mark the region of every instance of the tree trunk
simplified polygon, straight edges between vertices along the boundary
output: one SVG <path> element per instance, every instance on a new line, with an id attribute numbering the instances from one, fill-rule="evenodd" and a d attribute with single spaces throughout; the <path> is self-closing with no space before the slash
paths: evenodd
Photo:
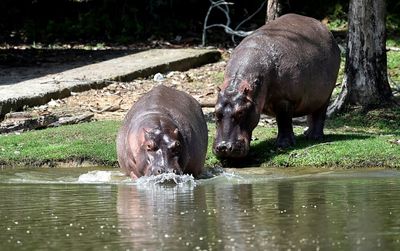
<path id="1" fill-rule="evenodd" d="M 328 111 L 329 115 L 335 112 L 344 110 L 352 105 L 361 105 L 365 110 L 384 106 L 392 102 L 393 95 L 388 81 L 387 72 L 386 37 L 385 19 L 386 11 L 385 0 L 351 0 L 349 6 L 349 28 L 347 42 L 345 73 L 342 86 L 342 90 L 338 97 Z"/>
<path id="2" fill-rule="evenodd" d="M 267 5 L 266 22 L 272 21 L 273 20 L 280 16 L 282 13 L 282 7 L 281 0 L 268 0 Z"/>

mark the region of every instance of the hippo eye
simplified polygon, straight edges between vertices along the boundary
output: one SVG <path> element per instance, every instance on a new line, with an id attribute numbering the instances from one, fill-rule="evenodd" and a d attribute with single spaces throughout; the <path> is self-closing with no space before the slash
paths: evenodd
<path id="1" fill-rule="evenodd" d="M 148 142 L 150 143 L 146 144 L 146 150 L 149 151 L 156 151 L 157 149 L 157 147 L 154 142 Z"/>
<path id="2" fill-rule="evenodd" d="M 169 150 L 170 149 L 172 153 L 176 154 L 179 153 L 181 144 L 180 143 L 179 141 L 175 141 L 169 146 Z"/>

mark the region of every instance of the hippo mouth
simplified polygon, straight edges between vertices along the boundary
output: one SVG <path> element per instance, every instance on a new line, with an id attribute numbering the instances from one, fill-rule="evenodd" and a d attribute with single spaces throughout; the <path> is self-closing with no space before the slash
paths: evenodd
<path id="1" fill-rule="evenodd" d="M 223 141 L 222 142 L 216 143 L 213 148 L 214 154 L 219 158 L 243 158 L 247 156 L 249 149 L 249 148 L 245 143 L 244 141 L 238 141 L 234 143 Z"/>

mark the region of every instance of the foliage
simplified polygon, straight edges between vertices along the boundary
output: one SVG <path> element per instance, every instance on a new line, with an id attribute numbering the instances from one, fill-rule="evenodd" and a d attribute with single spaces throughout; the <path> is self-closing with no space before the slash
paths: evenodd
<path id="1" fill-rule="evenodd" d="M 163 0 L 141 1 L 115 0 L 89 0 L 85 1 L 67 0 L 37 0 L 33 1 L 27 0 L 2 0 L 0 4 L 0 41 L 11 43 L 28 42 L 47 43 L 66 42 L 109 42 L 130 43 L 140 40 L 163 37 L 168 40 L 172 40 L 177 36 L 199 39 L 201 34 L 202 26 L 210 1 L 182 0 Z M 328 25 L 332 28 L 342 28 L 346 25 L 348 1 L 342 0 L 314 0 L 296 1 L 283 1 L 284 11 L 302 14 L 314 17 L 321 20 L 328 17 Z M 264 0 L 249 1 L 241 0 L 234 0 L 230 11 L 233 27 L 257 9 Z M 388 12 L 388 29 L 394 32 L 399 30 L 400 16 L 400 4 L 395 0 L 387 0 Z M 263 24 L 265 19 L 265 12 L 261 12 L 244 25 L 243 29 L 251 30 Z M 209 23 L 223 23 L 223 15 L 213 14 Z M 224 32 L 215 29 L 209 37 L 217 37 Z"/>
<path id="2" fill-rule="evenodd" d="M 332 14 L 330 14 L 328 19 L 329 19 L 328 25 L 329 29 L 334 30 L 339 30 L 347 28 L 347 14 L 345 10 L 344 9 L 343 5 L 337 3 L 334 8 Z"/>
<path id="3" fill-rule="evenodd" d="M 145 1 L 110 0 L 88 1 L 75 1 L 65 0 L 51 1 L 47 0 L 27 1 L 19 1 L 5 0 L 0 3 L 0 39 L 15 41 L 21 40 L 25 42 L 42 42 L 53 43 L 59 41 L 111 41 L 132 42 L 139 38 L 148 37 L 155 33 L 160 36 L 167 36 L 171 30 L 178 32 L 191 29 L 191 26 L 195 25 L 196 19 L 192 19 L 193 14 L 187 11 L 196 0 L 187 1 L 181 0 L 169 1 L 165 0 Z M 194 16 L 198 18 L 204 13 L 199 13 Z M 205 7 L 206 3 L 196 4 Z"/>

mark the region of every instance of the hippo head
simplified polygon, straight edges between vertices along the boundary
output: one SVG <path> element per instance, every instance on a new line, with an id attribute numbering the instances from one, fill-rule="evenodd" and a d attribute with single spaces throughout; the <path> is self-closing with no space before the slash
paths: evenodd
<path id="1" fill-rule="evenodd" d="M 227 88 L 222 91 L 219 91 L 217 102 L 215 106 L 216 132 L 216 137 L 213 146 L 213 151 L 216 156 L 220 158 L 242 158 L 246 156 L 249 151 L 252 131 L 256 126 L 259 120 L 260 114 L 255 103 L 252 98 L 252 90 L 246 87 L 247 88 Z"/>
<path id="2" fill-rule="evenodd" d="M 164 129 L 156 128 L 148 129 L 143 129 L 143 139 L 140 149 L 140 153 L 138 156 L 138 165 L 143 175 L 148 176 L 171 172 L 178 174 L 182 174 L 183 170 L 180 164 L 180 158 L 182 149 L 179 137 L 180 134 L 177 128 L 173 129 Z"/>

